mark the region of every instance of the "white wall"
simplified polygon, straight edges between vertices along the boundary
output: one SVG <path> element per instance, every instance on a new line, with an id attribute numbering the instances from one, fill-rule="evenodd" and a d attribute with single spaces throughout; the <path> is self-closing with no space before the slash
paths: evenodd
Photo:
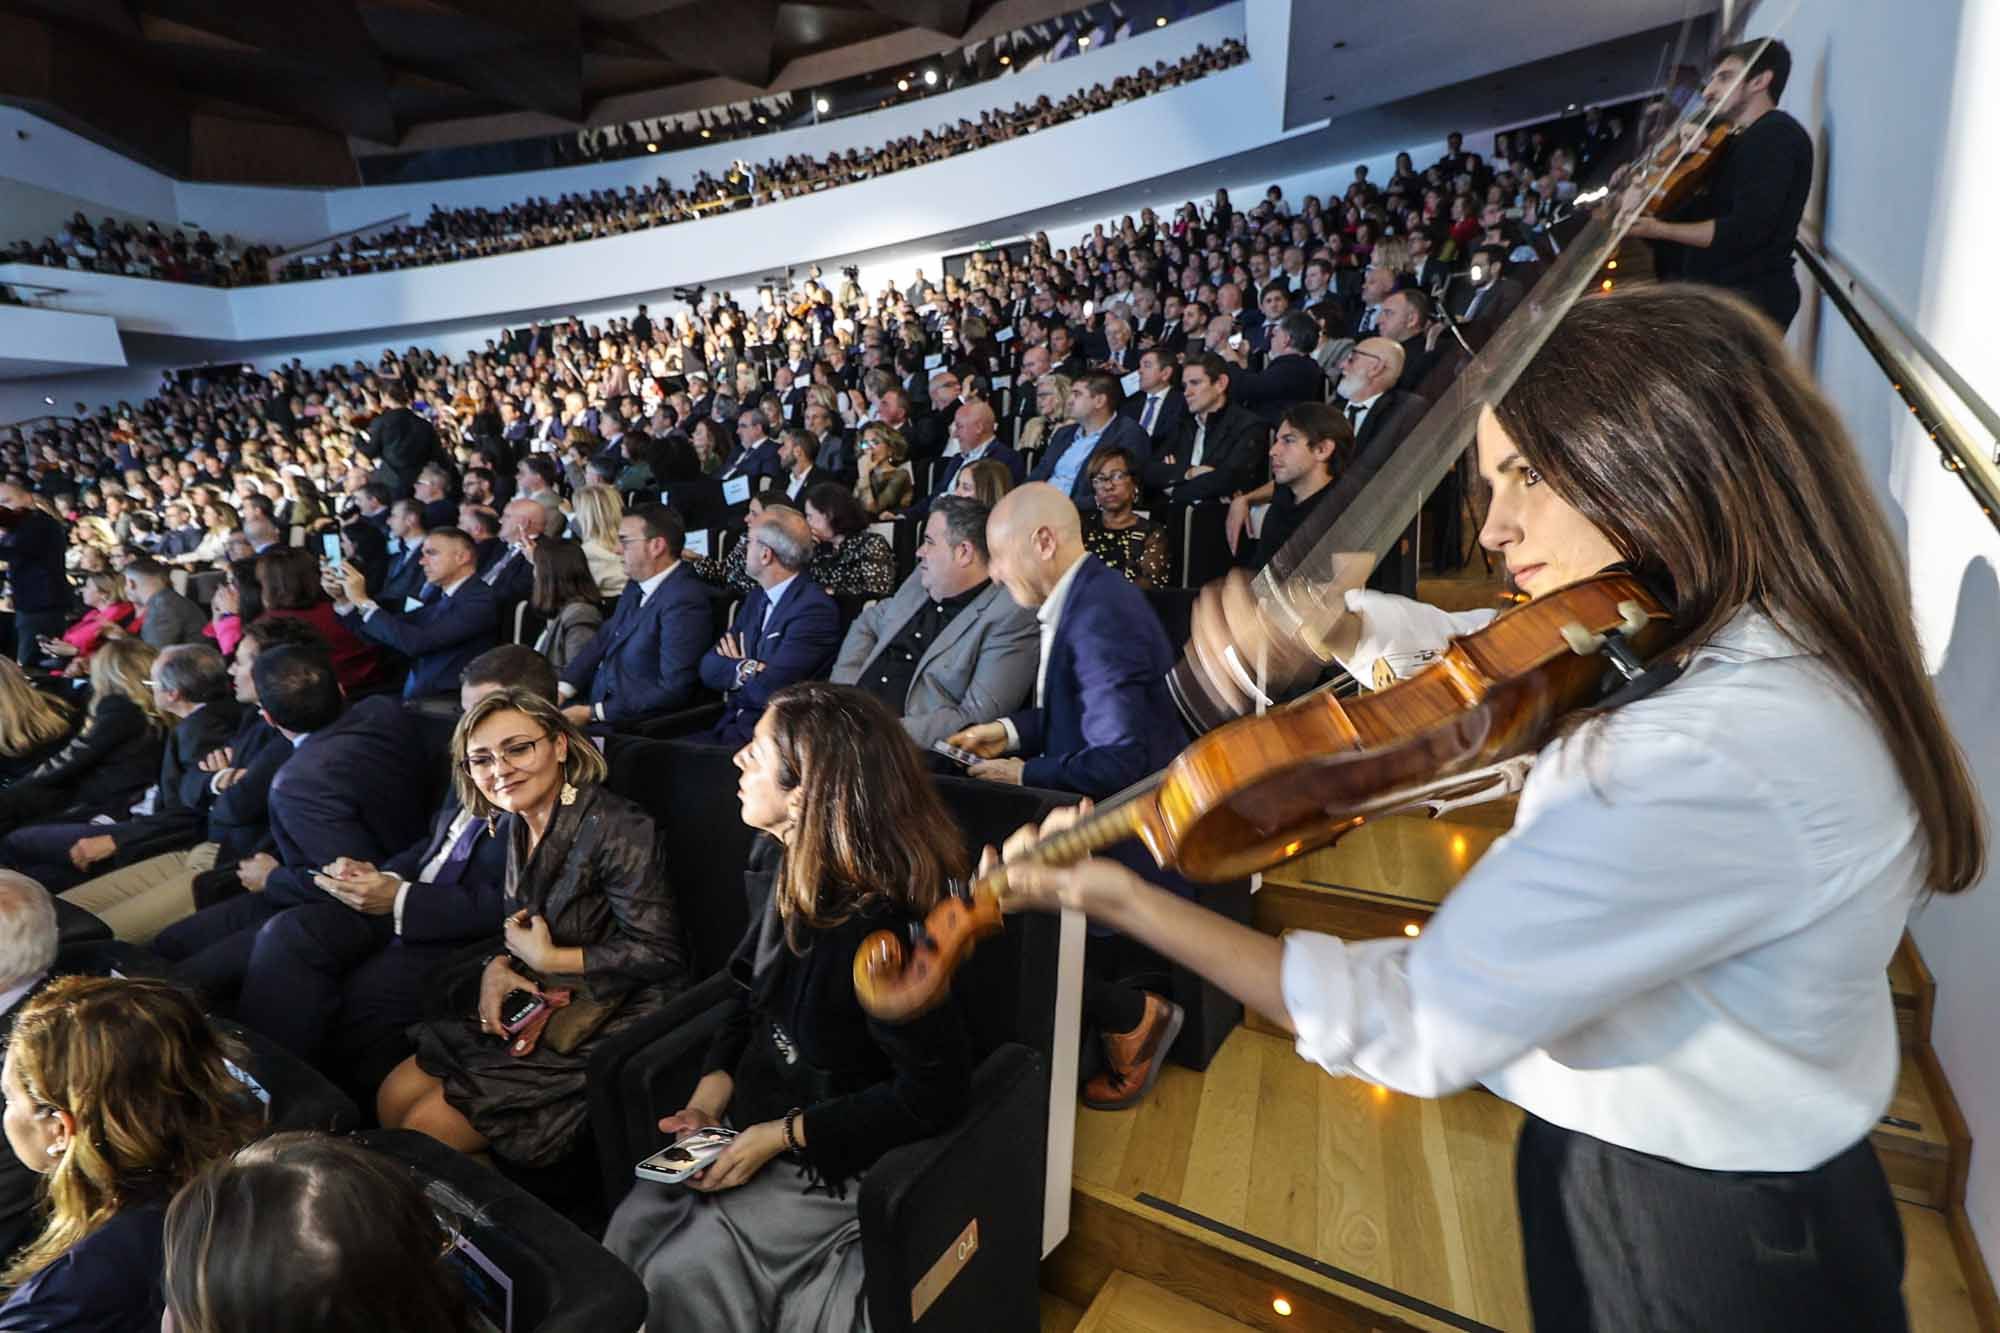
<path id="1" fill-rule="evenodd" d="M 2000 61 L 2000 8 L 1984 0 L 1930 0 L 1920 5 L 1891 5 L 1882 0 L 1822 0 L 1799 8 L 1781 35 L 1792 48 L 1796 66 L 1784 104 L 1813 129 L 1825 164 L 1825 234 L 1829 246 L 1990 404 L 2000 404 L 2000 364 L 1989 324 L 2000 294 L 1987 223 L 2000 203 L 1990 152 L 2000 121 L 2000 91 L 1990 73 Z M 1816 368 L 1820 382 L 1840 407 L 1906 541 L 1918 623 L 1939 688 L 1987 800 L 1993 874 L 1966 896 L 1935 899 L 1918 914 L 1913 933 L 1938 982 L 1935 1045 L 1976 1141 L 1966 1204 L 1989 1261 L 2000 1260 L 2000 971 L 2000 749 L 2000 679 L 1990 655 L 2000 635 L 2000 535 L 1951 475 L 1836 311 L 1822 306 Z"/>
<path id="2" fill-rule="evenodd" d="M 102 316 L 10 305 L 0 307 L 0 376 L 12 378 L 89 368 L 122 367 L 127 363 L 118 328 L 112 319 Z"/>

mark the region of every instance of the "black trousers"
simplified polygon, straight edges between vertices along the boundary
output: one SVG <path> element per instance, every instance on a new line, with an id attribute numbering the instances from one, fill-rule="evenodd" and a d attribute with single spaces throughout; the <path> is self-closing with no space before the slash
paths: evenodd
<path id="1" fill-rule="evenodd" d="M 1529 1115 L 1517 1145 L 1516 1178 L 1529 1292 L 1536 1333 L 1765 1333 L 1832 1328 L 1904 1333 L 1908 1326 L 1901 1295 L 1905 1248 L 1899 1218 L 1885 1176 L 1866 1138 L 1812 1171 L 1796 1173 L 1715 1172 L 1691 1168 L 1563 1129 Z"/>

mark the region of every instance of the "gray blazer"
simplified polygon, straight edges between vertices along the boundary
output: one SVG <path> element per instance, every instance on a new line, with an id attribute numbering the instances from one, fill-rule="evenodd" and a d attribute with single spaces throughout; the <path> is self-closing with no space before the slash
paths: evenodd
<path id="1" fill-rule="evenodd" d="M 144 642 L 157 648 L 186 643 L 201 643 L 208 618 L 199 605 L 171 588 L 163 588 L 147 602 L 141 636 Z"/>
<path id="2" fill-rule="evenodd" d="M 919 660 L 905 705 L 904 727 L 921 747 L 967 726 L 1004 717 L 1026 703 L 1034 687 L 1040 652 L 1039 624 L 1033 612 L 1019 607 L 999 584 L 992 584 L 955 617 Z M 928 595 L 914 572 L 891 598 L 865 608 L 848 631 L 831 677 L 835 683 L 853 684 L 924 603 Z"/>
<path id="3" fill-rule="evenodd" d="M 535 646 L 559 674 L 576 657 L 601 629 L 603 622 L 601 607 L 589 601 L 577 600 L 565 604 L 554 620 L 548 622 Z"/>

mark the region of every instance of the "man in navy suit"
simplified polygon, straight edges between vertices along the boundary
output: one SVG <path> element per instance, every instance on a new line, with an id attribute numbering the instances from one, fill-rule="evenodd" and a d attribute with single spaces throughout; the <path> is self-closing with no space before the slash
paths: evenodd
<path id="1" fill-rule="evenodd" d="M 1182 421 L 1188 418 L 1188 405 L 1182 393 L 1174 384 L 1175 357 L 1161 348 L 1150 348 L 1140 355 L 1138 370 L 1140 379 L 1138 391 L 1124 400 L 1120 408 L 1120 415 L 1138 424 L 1155 446 L 1155 453 L 1174 439 Z"/>
<path id="2" fill-rule="evenodd" d="M 960 472 L 971 462 L 989 459 L 1006 464 L 1015 486 L 1023 480 L 1026 465 L 1020 454 L 997 439 L 997 419 L 990 401 L 975 399 L 960 406 L 950 428 L 957 445 L 957 452 L 944 457 L 934 471 L 935 481 L 930 495 L 912 511 L 912 517 L 920 521 L 928 512 L 931 501 L 951 493 Z"/>
<path id="3" fill-rule="evenodd" d="M 725 482 L 739 478 L 767 477 L 781 480 L 784 471 L 776 443 L 770 436 L 771 427 L 762 410 L 751 408 L 739 413 L 737 429 L 739 446 L 717 475 L 717 479 Z"/>
<path id="4" fill-rule="evenodd" d="M 990 573 L 1021 606 L 1038 608 L 1043 649 L 1034 705 L 999 721 L 964 728 L 950 742 L 986 757 L 968 771 L 976 778 L 1069 790 L 1102 799 L 1164 766 L 1177 752 L 1184 734 L 1165 684 L 1175 656 L 1157 617 L 1138 588 L 1086 552 L 1075 507 L 1052 487 L 1031 483 L 1005 496 L 989 520 Z M 1086 947 L 1083 1016 L 1086 1029 L 1102 1038 L 1104 1069 L 1085 1084 L 1083 1101 L 1097 1110 L 1134 1105 L 1149 1090 L 1184 1019 L 1178 1005 L 1123 983 L 1107 938 L 1099 935 Z"/>
<path id="5" fill-rule="evenodd" d="M 1076 508 L 1052 487 L 1030 483 L 1005 497 L 989 519 L 990 573 L 1022 606 L 1039 608 L 1043 640 L 1042 669 L 1034 706 L 1000 720 L 956 732 L 951 742 L 988 758 L 972 769 L 972 776 L 1072 791 L 1101 799 L 1161 768 L 1178 751 L 1181 728 L 1165 683 L 1175 659 L 1159 620 L 1138 588 L 1085 551 Z"/>
<path id="6" fill-rule="evenodd" d="M 394 649 L 412 661 L 403 695 L 413 698 L 454 692 L 464 664 L 496 643 L 498 603 L 493 590 L 477 578 L 474 541 L 458 528 L 439 528 L 426 535 L 420 557 L 427 581 L 419 608 L 406 612 L 379 605 L 366 594 L 364 575 L 350 563 L 328 577 L 326 586 L 345 622 L 363 636 Z"/>
<path id="7" fill-rule="evenodd" d="M 422 546 L 428 529 L 424 504 L 415 498 L 396 501 L 392 507 L 390 521 L 391 534 L 397 546 L 390 556 L 377 598 L 391 607 L 401 607 L 420 594 L 426 581 L 420 558 Z"/>
<path id="8" fill-rule="evenodd" d="M 1286 410 L 1299 403 L 1324 401 L 1326 390 L 1325 375 L 1310 354 L 1317 342 L 1319 328 L 1313 317 L 1299 310 L 1283 314 L 1271 332 L 1268 356 L 1261 371 L 1249 371 L 1244 348 L 1224 346 L 1220 354 L 1241 368 L 1229 372 L 1230 399 L 1255 413 L 1273 427 Z"/>
<path id="9" fill-rule="evenodd" d="M 750 527 L 744 568 L 759 585 L 743 603 L 731 629 L 700 661 L 702 683 L 725 694 L 725 714 L 705 739 L 738 746 L 748 741 L 771 694 L 797 681 L 826 676 L 842 643 L 838 607 L 816 582 L 800 576 L 815 546 L 804 517 L 793 509 L 779 507 L 765 511 Z"/>
<path id="10" fill-rule="evenodd" d="M 495 934 L 503 917 L 507 846 L 449 792 L 425 836 L 378 866 L 360 855 L 339 857 L 312 879 L 328 900 L 289 907 L 256 931 L 241 989 L 240 1012 L 257 1016 L 258 1029 L 301 1058 L 327 1069 L 351 1089 L 369 1096 L 412 1049 L 405 1030 L 421 1017 L 431 974 L 462 947 Z M 537 671 L 512 682 L 551 699 L 557 682 L 545 659 L 536 659 Z M 469 681 L 461 687 L 461 707 L 468 710 L 502 683 Z"/>
<path id="11" fill-rule="evenodd" d="M 498 604 L 504 608 L 528 599 L 534 582 L 533 543 L 545 533 L 548 509 L 533 498 L 520 498 L 506 504 L 500 518 L 500 537 L 505 549 L 486 569 L 478 572 L 478 579 L 493 590 Z"/>
<path id="12" fill-rule="evenodd" d="M 1078 379 L 1071 388 L 1069 404 L 1072 421 L 1056 431 L 1030 479 L 1051 483 L 1080 509 L 1096 508 L 1086 462 L 1099 447 L 1116 444 L 1132 451 L 1142 470 L 1152 455 L 1151 441 L 1135 422 L 1116 413 L 1124 394 L 1117 378 L 1102 372 L 1092 372 Z"/>
<path id="13" fill-rule="evenodd" d="M 619 526 L 621 558 L 628 581 L 612 618 L 563 671 L 559 690 L 565 713 L 580 726 L 599 721 L 616 725 L 674 711 L 689 705 L 699 680 L 699 665 L 713 629 L 711 602 L 704 582 L 682 560 L 685 531 L 681 516 L 663 505 L 646 505 L 626 513 Z"/>
<path id="14" fill-rule="evenodd" d="M 258 929 L 286 908 L 329 900 L 312 878 L 338 856 L 381 862 L 423 836 L 430 776 L 417 737 L 398 701 L 378 695 L 346 707 L 327 655 L 313 648 L 283 647 L 260 652 L 252 671 L 263 714 L 294 748 L 271 781 L 267 812 L 276 854 L 260 853 L 241 862 L 238 875 L 251 892 L 203 910 L 167 928 L 155 939 L 155 951 L 177 964 L 176 977 L 229 1007 L 244 979 Z"/>

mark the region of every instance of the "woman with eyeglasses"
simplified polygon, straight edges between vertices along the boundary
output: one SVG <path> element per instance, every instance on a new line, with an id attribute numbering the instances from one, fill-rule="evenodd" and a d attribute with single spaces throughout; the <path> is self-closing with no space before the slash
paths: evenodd
<path id="1" fill-rule="evenodd" d="M 492 821 L 509 846 L 503 934 L 475 971 L 460 969 L 444 978 L 450 1014 L 412 1029 L 417 1053 L 393 1070 L 376 1095 L 382 1126 L 417 1130 L 467 1154 L 491 1153 L 522 1166 L 544 1166 L 559 1160 L 572 1147 L 586 1115 L 586 1070 L 597 1044 L 656 1012 L 686 985 L 687 965 L 676 920 L 676 899 L 660 864 L 654 823 L 640 808 L 602 788 L 608 767 L 599 751 L 548 700 L 518 687 L 482 698 L 461 720 L 452 738 L 453 781 L 464 809 Z"/>
<path id="2" fill-rule="evenodd" d="M 204 1167 L 243 1146 L 262 1126 L 262 1108 L 235 1071 L 248 1059 L 233 1042 L 218 1035 L 190 994 L 163 981 L 72 976 L 55 979 L 24 1002 L 15 1016 L 0 1079 L 6 1141 L 20 1162 L 43 1179 L 47 1210 L 41 1230 L 0 1272 L 0 1329 L 80 1333 L 121 1333 L 160 1327 L 164 1214 L 175 1191 Z"/>
<path id="3" fill-rule="evenodd" d="M 1087 550 L 1141 589 L 1164 587 L 1169 581 L 1169 555 L 1165 527 L 1138 514 L 1135 509 L 1139 491 L 1138 462 L 1130 450 L 1116 445 L 1099 448 L 1086 464 L 1098 508 L 1084 515 L 1083 538 Z"/>

